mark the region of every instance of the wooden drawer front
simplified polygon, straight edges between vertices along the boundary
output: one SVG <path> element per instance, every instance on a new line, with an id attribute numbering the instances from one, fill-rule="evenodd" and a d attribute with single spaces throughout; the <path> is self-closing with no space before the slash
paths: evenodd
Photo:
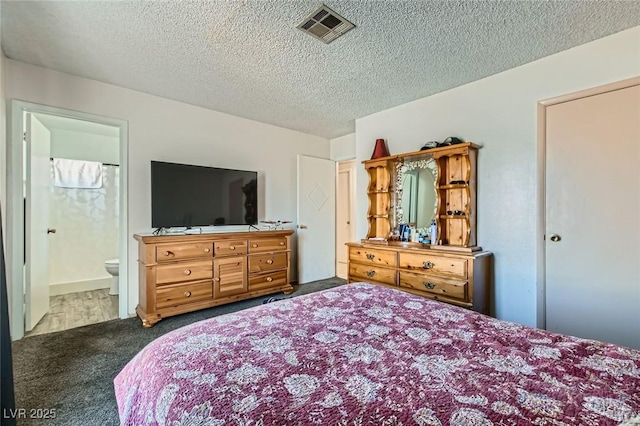
<path id="1" fill-rule="evenodd" d="M 361 263 L 394 267 L 397 265 L 396 260 L 396 253 L 392 251 L 388 251 L 353 247 L 349 247 L 349 260 Z"/>
<path id="2" fill-rule="evenodd" d="M 161 309 L 165 308 L 178 306 L 198 301 L 202 301 L 208 299 L 212 299 L 213 294 L 212 284 L 210 280 L 203 282 L 187 283 L 175 285 L 170 285 L 158 288 L 156 294 L 156 305 L 157 309 Z"/>
<path id="3" fill-rule="evenodd" d="M 218 241 L 214 242 L 214 248 L 215 256 L 234 255 L 243 255 L 247 253 L 247 240 L 237 240 L 235 241 Z"/>
<path id="4" fill-rule="evenodd" d="M 286 238 L 268 238 L 263 239 L 249 240 L 249 252 L 254 253 L 274 251 L 285 250 L 287 249 L 287 242 Z"/>
<path id="5" fill-rule="evenodd" d="M 465 281 L 450 281 L 434 279 L 434 277 L 426 273 L 416 273 L 401 271 L 399 274 L 401 287 L 410 288 L 450 298 L 457 299 L 461 301 L 468 301 L 468 283 Z"/>
<path id="6" fill-rule="evenodd" d="M 160 265 L 156 267 L 156 284 L 159 285 L 187 281 L 194 281 L 206 279 L 212 280 L 212 261 L 195 261 L 193 262 L 182 262 L 169 265 Z"/>
<path id="7" fill-rule="evenodd" d="M 195 258 L 211 258 L 213 253 L 213 242 L 200 242 L 198 243 L 168 244 L 164 244 L 156 246 L 156 261 L 159 262 Z"/>
<path id="8" fill-rule="evenodd" d="M 249 291 L 261 290 L 266 288 L 282 286 L 287 284 L 286 280 L 287 276 L 286 269 L 281 271 L 276 271 L 268 273 L 256 274 L 250 275 L 249 284 Z"/>
<path id="9" fill-rule="evenodd" d="M 286 251 L 281 253 L 275 253 L 263 255 L 255 255 L 249 256 L 249 272 L 253 273 L 274 270 L 286 268 L 287 264 L 287 255 Z"/>
<path id="10" fill-rule="evenodd" d="M 400 252 L 399 256 L 399 264 L 401 268 L 412 270 L 418 270 L 426 273 L 439 274 L 467 279 L 467 260 L 429 255 Z"/>
<path id="11" fill-rule="evenodd" d="M 349 275 L 351 279 L 356 278 L 357 280 L 374 281 L 395 285 L 396 283 L 396 270 L 376 267 L 371 265 L 367 265 L 354 263 L 350 263 L 349 268 Z"/>

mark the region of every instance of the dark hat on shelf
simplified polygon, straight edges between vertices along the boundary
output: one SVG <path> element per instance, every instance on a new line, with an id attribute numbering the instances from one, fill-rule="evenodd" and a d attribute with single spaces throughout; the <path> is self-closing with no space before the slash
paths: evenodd
<path id="1" fill-rule="evenodd" d="M 463 143 L 464 143 L 464 140 L 460 138 L 454 137 L 448 137 L 443 141 L 442 142 L 436 141 L 431 141 L 427 142 L 422 146 L 420 150 L 425 150 L 433 148 L 437 148 L 447 146 Z"/>

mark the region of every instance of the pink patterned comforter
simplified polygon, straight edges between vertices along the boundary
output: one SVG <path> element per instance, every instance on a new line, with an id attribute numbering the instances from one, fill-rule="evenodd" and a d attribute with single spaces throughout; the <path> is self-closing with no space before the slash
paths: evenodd
<path id="1" fill-rule="evenodd" d="M 121 424 L 128 425 L 528 425 L 615 425 L 640 413 L 640 351 L 555 334 L 505 322 L 392 289 L 359 283 L 268 304 L 189 325 L 155 340 L 134 357 L 114 380 Z"/>

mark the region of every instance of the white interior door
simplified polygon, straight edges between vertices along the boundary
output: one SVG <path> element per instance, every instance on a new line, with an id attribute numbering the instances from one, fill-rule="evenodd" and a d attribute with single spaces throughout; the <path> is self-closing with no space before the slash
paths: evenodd
<path id="1" fill-rule="evenodd" d="M 546 270 L 546 326 L 550 331 L 640 348 L 640 166 L 640 85 L 549 106 L 546 110 L 546 226 L 545 234 Z"/>
<path id="2" fill-rule="evenodd" d="M 33 329 L 49 309 L 49 196 L 51 180 L 50 175 L 50 132 L 33 114 L 26 113 L 25 155 L 26 159 L 25 206 L 25 248 L 26 254 L 25 281 L 25 330 L 29 331 Z"/>
<path id="3" fill-rule="evenodd" d="M 337 177 L 336 230 L 336 275 L 341 278 L 347 279 L 348 273 L 348 251 L 345 243 L 353 241 L 352 231 L 355 225 L 353 222 L 353 198 L 351 194 L 355 172 L 355 161 L 338 162 Z"/>
<path id="4" fill-rule="evenodd" d="M 305 283 L 335 276 L 335 161 L 299 155 L 297 159 L 297 173 L 298 177 L 297 194 L 297 218 L 298 230 L 297 234 L 298 248 L 298 269 L 299 283 Z"/>

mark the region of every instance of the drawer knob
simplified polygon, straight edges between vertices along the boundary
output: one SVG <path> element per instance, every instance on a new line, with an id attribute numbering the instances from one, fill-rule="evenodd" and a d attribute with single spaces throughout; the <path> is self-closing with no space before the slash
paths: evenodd
<path id="1" fill-rule="evenodd" d="M 191 270 L 187 269 L 185 269 L 184 272 L 185 275 L 189 275 L 193 272 Z"/>
<path id="2" fill-rule="evenodd" d="M 369 277 L 371 277 L 375 276 L 376 272 L 375 270 L 369 270 L 371 271 L 366 271 L 366 275 Z"/>
<path id="3" fill-rule="evenodd" d="M 369 260 L 374 260 L 375 256 L 374 254 L 368 253 L 367 252 L 366 257 Z"/>
<path id="4" fill-rule="evenodd" d="M 423 262 L 423 269 L 432 269 L 435 265 L 435 264 L 429 261 L 425 261 L 427 262 Z"/>
<path id="5" fill-rule="evenodd" d="M 280 246 L 284 246 L 285 244 L 285 242 L 280 242 L 279 244 Z"/>
<path id="6" fill-rule="evenodd" d="M 164 256 L 171 256 L 173 253 L 170 251 L 166 251 L 162 254 L 164 254 Z"/>
<path id="7" fill-rule="evenodd" d="M 211 252 L 210 251 L 210 248 L 204 248 L 204 252 L 207 253 Z"/>
<path id="8" fill-rule="evenodd" d="M 185 297 L 190 297 L 192 293 L 189 291 L 187 291 L 184 293 Z"/>
<path id="9" fill-rule="evenodd" d="M 229 249 L 231 250 L 235 250 L 236 247 L 234 246 L 230 246 Z"/>
<path id="10" fill-rule="evenodd" d="M 271 277 L 267 277 L 266 280 L 268 282 L 272 282 L 273 280 L 273 278 Z"/>
<path id="11" fill-rule="evenodd" d="M 273 264 L 273 260 L 271 259 L 269 259 L 265 262 L 268 264 Z"/>
<path id="12" fill-rule="evenodd" d="M 433 289 L 437 286 L 433 283 L 429 282 L 425 282 L 422 284 L 426 287 L 425 288 L 429 289 Z"/>
<path id="13" fill-rule="evenodd" d="M 212 281 L 219 282 L 220 280 L 220 278 L 216 277 L 212 279 L 214 280 Z"/>
<path id="14" fill-rule="evenodd" d="M 252 244 L 253 249 L 254 248 L 257 248 L 258 246 L 258 244 Z"/>

